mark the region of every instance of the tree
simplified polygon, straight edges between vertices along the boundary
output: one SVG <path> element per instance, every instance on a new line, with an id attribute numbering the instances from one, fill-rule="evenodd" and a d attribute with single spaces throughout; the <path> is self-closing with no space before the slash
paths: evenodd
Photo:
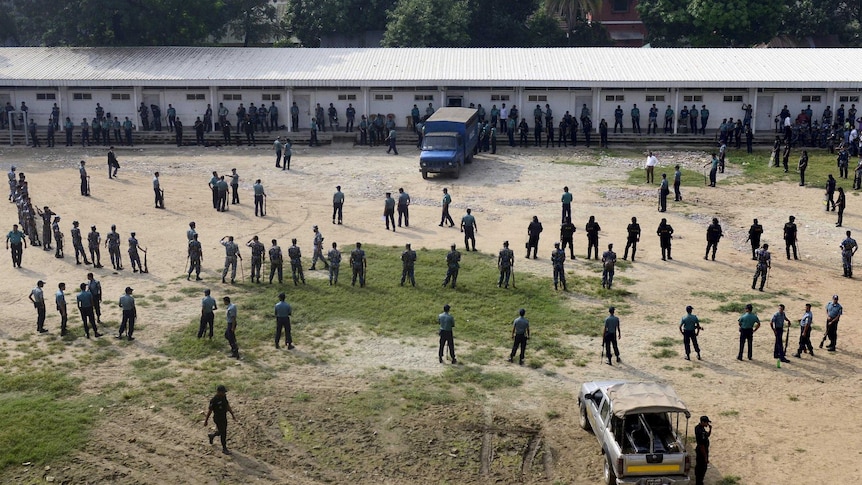
<path id="1" fill-rule="evenodd" d="M 471 38 L 469 46 L 474 47 L 522 47 L 532 45 L 536 41 L 545 40 L 535 38 L 528 28 L 528 19 L 538 6 L 538 0 L 469 0 L 468 5 L 471 13 L 468 31 Z"/>
<path id="2" fill-rule="evenodd" d="M 243 46 L 247 47 L 251 44 L 258 44 L 272 39 L 282 31 L 281 26 L 276 20 L 276 9 L 270 0 L 229 0 L 226 7 L 227 29 L 234 35 L 243 39 Z"/>
<path id="3" fill-rule="evenodd" d="M 323 36 L 336 33 L 340 35 L 358 35 L 368 31 L 382 31 L 386 29 L 387 17 L 388 12 L 395 6 L 397 0 L 288 0 L 284 21 L 287 30 L 299 39 L 302 45 L 308 47 L 319 47 Z"/>
<path id="4" fill-rule="evenodd" d="M 682 47 L 687 43 L 688 35 L 694 33 L 693 18 L 687 9 L 690 0 L 640 0 L 636 7 L 648 33 L 646 40 L 654 47 Z"/>
<path id="5" fill-rule="evenodd" d="M 769 41 L 778 33 L 785 6 L 784 0 L 727 0 L 723 2 L 716 2 L 712 0 L 691 0 L 687 11 L 692 15 L 694 22 L 694 31 L 690 37 L 692 45 L 698 47 L 748 47 L 761 42 Z"/>
<path id="6" fill-rule="evenodd" d="M 568 44 L 566 33 L 560 28 L 560 24 L 557 17 L 549 14 L 546 10 L 540 9 L 535 12 L 527 22 L 527 27 L 531 41 L 529 47 L 545 47 L 564 46 Z"/>
<path id="7" fill-rule="evenodd" d="M 545 11 L 551 15 L 560 15 L 566 20 L 566 32 L 571 35 L 575 30 L 579 23 L 585 23 L 589 14 L 601 11 L 602 0 L 545 0 Z"/>
<path id="8" fill-rule="evenodd" d="M 382 43 L 386 47 L 463 47 L 468 45 L 470 38 L 468 31 L 468 25 L 470 18 L 467 0 L 399 0 L 396 6 L 389 14 L 389 19 Z"/>
<path id="9" fill-rule="evenodd" d="M 862 20 L 862 2 L 856 2 L 852 5 L 843 0 L 796 0 L 788 3 L 778 34 L 787 36 L 793 39 L 801 40 L 811 36 L 837 35 L 842 43 L 849 46 L 858 46 L 860 41 L 860 20 Z"/>

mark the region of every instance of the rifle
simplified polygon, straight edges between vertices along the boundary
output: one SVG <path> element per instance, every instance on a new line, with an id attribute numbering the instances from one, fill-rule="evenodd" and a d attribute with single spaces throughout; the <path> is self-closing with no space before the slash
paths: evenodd
<path id="1" fill-rule="evenodd" d="M 826 327 L 824 330 L 824 334 L 819 345 L 819 348 L 823 348 L 826 341 L 828 337 L 828 331 L 830 323 L 827 319 Z"/>
<path id="2" fill-rule="evenodd" d="M 511 265 L 511 270 L 512 288 L 515 289 L 516 289 L 515 280 L 515 275 L 514 264 Z"/>
<path id="3" fill-rule="evenodd" d="M 240 257 L 239 262 L 240 266 L 240 270 L 243 282 L 245 282 L 244 270 L 243 268 L 242 261 L 243 261 Z"/>
<path id="4" fill-rule="evenodd" d="M 160 187 L 160 196 L 163 210 L 165 208 L 164 201 L 164 189 L 161 189 Z"/>
<path id="5" fill-rule="evenodd" d="M 86 195 L 89 196 L 90 194 L 90 177 L 91 176 L 87 175 L 86 180 Z"/>
<path id="6" fill-rule="evenodd" d="M 263 206 L 262 215 L 265 216 L 266 216 L 266 207 L 267 197 L 264 193 L 263 200 Z"/>
<path id="7" fill-rule="evenodd" d="M 144 267 L 142 271 L 140 272 L 145 273 L 149 273 L 147 263 L 147 250 L 144 248 L 141 249 L 145 252 L 144 263 Z"/>
<path id="8" fill-rule="evenodd" d="M 786 357 L 787 350 L 789 345 L 789 338 L 791 331 L 791 327 L 788 323 L 786 330 L 785 340 L 784 345 L 783 353 Z"/>
<path id="9" fill-rule="evenodd" d="M 603 336 L 602 340 L 600 344 L 601 348 L 600 362 L 604 362 L 604 355 L 605 347 L 604 342 L 605 344 L 605 336 L 603 331 Z"/>

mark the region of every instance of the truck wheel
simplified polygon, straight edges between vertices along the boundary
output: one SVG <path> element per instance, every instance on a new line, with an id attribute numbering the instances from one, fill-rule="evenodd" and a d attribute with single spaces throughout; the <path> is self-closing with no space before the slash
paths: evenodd
<path id="1" fill-rule="evenodd" d="M 460 177 L 461 167 L 458 167 L 454 172 L 450 172 L 452 173 L 453 178 L 457 179 Z"/>
<path id="2" fill-rule="evenodd" d="M 471 153 L 465 156 L 465 163 L 470 164 L 468 163 L 472 163 L 473 159 L 473 154 Z"/>
<path id="3" fill-rule="evenodd" d="M 591 426 L 586 413 L 586 409 L 583 403 L 580 407 L 579 418 L 579 424 L 581 428 L 587 431 L 591 432 L 592 430 Z"/>
<path id="4" fill-rule="evenodd" d="M 424 170 L 421 171 L 422 177 L 424 179 L 428 179 L 428 171 Z"/>
<path id="5" fill-rule="evenodd" d="M 614 469 L 610 462 L 610 458 L 606 458 L 605 462 L 604 467 L 603 477 L 605 485 L 616 485 L 616 481 L 617 477 L 616 477 Z"/>

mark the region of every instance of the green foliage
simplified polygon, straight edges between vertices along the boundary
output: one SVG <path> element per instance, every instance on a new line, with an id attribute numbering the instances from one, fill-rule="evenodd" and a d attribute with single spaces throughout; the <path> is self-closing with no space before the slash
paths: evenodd
<path id="1" fill-rule="evenodd" d="M 382 43 L 386 47 L 464 47 L 469 44 L 470 36 L 468 29 L 470 17 L 470 12 L 467 0 L 398 0 L 397 6 L 388 14 L 388 22 Z"/>
<path id="2" fill-rule="evenodd" d="M 284 20 L 285 28 L 299 39 L 303 47 L 320 47 L 321 36 L 335 34 L 350 36 L 354 36 L 367 31 L 382 31 L 386 29 L 387 13 L 395 6 L 396 0 L 288 0 Z"/>
<path id="3" fill-rule="evenodd" d="M 717 483 L 717 485 L 742 485 L 741 477 L 733 475 L 726 475 L 721 478 Z"/>
<path id="4" fill-rule="evenodd" d="M 276 9 L 270 0 L 226 0 L 226 9 L 227 29 L 235 36 L 242 39 L 244 48 L 278 36 L 282 31 L 282 26 L 276 21 Z"/>
<path id="5" fill-rule="evenodd" d="M 678 352 L 674 350 L 666 348 L 661 348 L 661 350 L 651 353 L 651 357 L 659 359 L 666 358 L 670 358 L 678 356 Z"/>
<path id="6" fill-rule="evenodd" d="M 474 366 L 463 365 L 447 367 L 443 374 L 443 378 L 447 381 L 453 383 L 466 383 L 475 384 L 486 390 L 493 390 L 508 387 L 518 387 L 524 382 L 521 378 L 509 373 L 499 372 L 484 372 L 480 367 Z"/>

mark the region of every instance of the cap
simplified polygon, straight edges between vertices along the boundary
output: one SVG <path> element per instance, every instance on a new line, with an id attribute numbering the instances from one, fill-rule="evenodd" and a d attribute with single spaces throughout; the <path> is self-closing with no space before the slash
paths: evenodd
<path id="1" fill-rule="evenodd" d="M 704 422 L 711 423 L 711 421 L 708 416 L 705 415 L 700 417 L 700 422 Z"/>
<path id="2" fill-rule="evenodd" d="M 316 226 L 315 224 L 313 227 L 314 230 L 317 230 L 318 228 L 317 224 Z"/>
<path id="3" fill-rule="evenodd" d="M 226 393 L 227 391 L 226 387 L 223 385 L 219 385 L 217 388 L 217 392 L 222 392 Z"/>
<path id="4" fill-rule="evenodd" d="M 16 166 L 14 165 L 12 165 L 11 168 L 11 170 L 14 170 L 12 171 L 16 170 Z"/>
<path id="5" fill-rule="evenodd" d="M 693 307 L 689 305 L 690 306 L 686 306 L 686 310 L 687 312 L 691 312 L 694 308 Z"/>
<path id="6" fill-rule="evenodd" d="M 61 220 L 61 217 L 60 216 L 56 216 L 55 219 L 57 221 Z"/>
<path id="7" fill-rule="evenodd" d="M 339 185 L 335 187 L 337 188 L 335 189 L 340 190 L 341 188 L 341 186 Z"/>
<path id="8" fill-rule="evenodd" d="M 831 297 L 834 299 L 838 299 L 839 298 L 837 294 L 836 294 Z"/>
<path id="9" fill-rule="evenodd" d="M 73 220 L 73 225 L 78 225 L 79 223 L 79 221 L 75 220 L 74 222 Z"/>
<path id="10" fill-rule="evenodd" d="M 37 283 L 37 285 L 43 285 L 46 283 L 42 280 L 38 280 Z"/>
<path id="11" fill-rule="evenodd" d="M 125 290 L 126 293 L 134 291 L 133 290 L 133 288 L 129 287 L 126 287 Z"/>

